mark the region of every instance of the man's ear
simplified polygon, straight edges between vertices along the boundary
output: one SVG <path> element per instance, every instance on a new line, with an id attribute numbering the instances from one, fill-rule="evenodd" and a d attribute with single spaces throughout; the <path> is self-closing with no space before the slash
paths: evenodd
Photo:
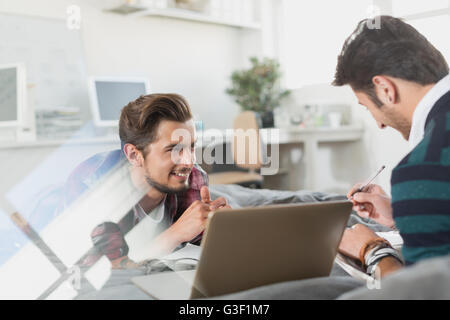
<path id="1" fill-rule="evenodd" d="M 141 151 L 137 149 L 137 147 L 132 144 L 128 143 L 124 145 L 123 150 L 130 164 L 136 167 L 142 167 L 143 165 L 143 156 Z"/>
<path id="2" fill-rule="evenodd" d="M 376 94 L 383 104 L 388 106 L 398 103 L 398 91 L 396 86 L 394 82 L 388 77 L 379 75 L 372 77 L 372 82 L 374 85 Z"/>

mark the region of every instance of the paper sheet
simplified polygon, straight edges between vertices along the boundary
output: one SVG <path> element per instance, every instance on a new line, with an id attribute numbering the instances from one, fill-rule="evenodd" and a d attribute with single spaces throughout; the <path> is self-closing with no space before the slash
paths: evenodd
<path id="1" fill-rule="evenodd" d="M 171 259 L 190 258 L 200 260 L 201 251 L 201 247 L 188 243 L 185 247 L 161 258 L 162 259 Z"/>

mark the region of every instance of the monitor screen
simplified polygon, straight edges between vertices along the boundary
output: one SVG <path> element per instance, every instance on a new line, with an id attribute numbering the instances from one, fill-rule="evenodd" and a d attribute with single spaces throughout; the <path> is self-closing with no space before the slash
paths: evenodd
<path id="1" fill-rule="evenodd" d="M 136 99 L 140 96 L 148 93 L 148 86 L 146 80 L 109 80 L 95 79 L 91 85 L 94 87 L 93 94 L 94 96 L 92 101 L 95 121 L 97 125 L 116 125 L 118 122 L 122 108 L 132 101 Z"/>
<path id="2" fill-rule="evenodd" d="M 17 67 L 7 67 L 3 68 L 0 68 L 0 122 L 7 123 L 11 122 L 12 123 L 18 121 L 18 104 L 17 71 Z"/>

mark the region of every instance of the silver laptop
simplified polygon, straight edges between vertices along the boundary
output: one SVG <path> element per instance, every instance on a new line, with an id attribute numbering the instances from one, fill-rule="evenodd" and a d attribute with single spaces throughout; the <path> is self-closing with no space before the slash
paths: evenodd
<path id="1" fill-rule="evenodd" d="M 171 272 L 172 271 L 131 278 L 133 283 L 155 299 L 189 299 L 218 296 L 280 282 L 327 276 L 330 272 L 336 255 L 338 246 L 351 211 L 352 203 L 345 200 L 328 202 L 274 205 L 249 208 L 219 210 L 210 214 L 201 245 L 201 254 L 196 270 Z"/>

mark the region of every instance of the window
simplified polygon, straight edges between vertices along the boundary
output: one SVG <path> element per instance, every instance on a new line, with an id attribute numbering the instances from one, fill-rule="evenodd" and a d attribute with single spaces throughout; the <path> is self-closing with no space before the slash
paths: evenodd
<path id="1" fill-rule="evenodd" d="M 377 13 L 371 0 L 350 0 L 340 1 L 326 0 L 308 1 L 284 0 L 281 16 L 281 33 L 280 60 L 284 70 L 285 85 L 290 88 L 298 88 L 304 85 L 332 82 L 336 67 L 337 57 L 345 40 L 355 28 L 359 21 Z"/>
<path id="2" fill-rule="evenodd" d="M 450 43 L 448 40 L 448 33 L 442 30 L 450 30 L 450 15 L 449 14 L 445 15 L 439 15 L 431 17 L 416 20 L 406 21 L 413 26 L 429 40 L 444 56 L 448 63 L 450 63 Z"/>
<path id="3" fill-rule="evenodd" d="M 394 15 L 405 18 L 406 21 L 413 26 L 429 40 L 444 56 L 449 63 L 450 59 L 450 44 L 448 40 L 448 35 L 445 31 L 450 29 L 450 0 L 436 0 L 424 2 L 415 2 L 403 0 L 392 0 L 392 10 Z"/>
<path id="4" fill-rule="evenodd" d="M 394 16 L 401 17 L 406 17 L 411 15 L 422 14 L 427 12 L 431 12 L 435 11 L 448 9 L 449 5 L 449 0 L 442 0 L 422 1 L 400 0 L 392 0 L 392 11 Z"/>

